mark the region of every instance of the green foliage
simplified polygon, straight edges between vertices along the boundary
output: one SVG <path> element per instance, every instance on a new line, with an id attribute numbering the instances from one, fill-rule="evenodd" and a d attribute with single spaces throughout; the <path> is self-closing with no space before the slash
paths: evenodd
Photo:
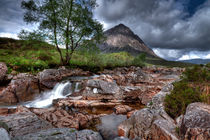
<path id="1" fill-rule="evenodd" d="M 210 63 L 206 64 L 206 67 L 209 68 L 210 68 Z"/>
<path id="2" fill-rule="evenodd" d="M 45 36 L 47 36 L 39 31 L 37 31 L 29 32 L 24 30 L 20 30 L 22 31 L 18 34 L 18 37 L 22 40 L 26 40 L 33 41 L 31 40 L 36 41 L 45 41 Z"/>
<path id="3" fill-rule="evenodd" d="M 51 54 L 47 53 L 49 54 L 42 52 L 40 52 L 38 58 L 39 59 L 43 61 L 51 61 L 52 59 Z"/>
<path id="4" fill-rule="evenodd" d="M 174 84 L 174 88 L 170 95 L 167 95 L 165 99 L 165 109 L 168 114 L 173 118 L 175 118 L 182 114 L 184 114 L 187 106 L 191 103 L 196 102 L 204 102 L 209 104 L 210 102 L 210 97 L 208 89 L 210 80 L 209 78 L 210 74 L 210 72 L 207 67 L 197 65 L 192 68 L 188 68 L 183 74 L 183 79 L 179 82 L 177 82 Z"/>
<path id="5" fill-rule="evenodd" d="M 192 68 L 187 68 L 185 72 L 183 73 L 184 75 L 184 79 L 190 82 L 197 82 L 195 81 L 200 82 L 205 82 L 210 81 L 210 74 L 209 69 L 198 65 L 197 65 Z"/>
<path id="6" fill-rule="evenodd" d="M 187 86 L 189 85 L 186 82 L 182 81 L 183 82 L 178 82 L 174 84 L 174 89 L 171 94 L 166 96 L 165 101 L 165 109 L 168 114 L 173 118 L 175 118 L 185 113 L 186 109 L 186 108 L 190 103 L 197 102 L 202 102 L 201 95 L 198 89 Z"/>
<path id="7" fill-rule="evenodd" d="M 132 61 L 133 65 L 138 66 L 144 66 L 144 65 L 146 58 L 146 54 L 143 53 L 134 58 L 133 63 Z"/>
<path id="8" fill-rule="evenodd" d="M 43 1 L 37 0 L 22 0 L 22 8 L 26 10 L 24 16 L 24 21 L 28 23 L 39 23 L 39 30 L 46 33 L 45 38 L 53 43 L 56 47 L 62 63 L 62 65 L 68 65 L 71 58 L 76 49 L 80 46 L 87 46 L 91 43 L 98 43 L 100 39 L 101 39 L 103 35 L 103 31 L 102 26 L 99 22 L 93 19 L 93 11 L 96 6 L 96 0 L 87 1 L 87 0 L 42 0 Z M 33 39 L 33 35 L 38 35 L 35 33 L 29 33 L 21 32 L 20 37 L 28 39 L 28 37 Z M 61 50 L 60 45 L 65 46 L 65 50 Z"/>

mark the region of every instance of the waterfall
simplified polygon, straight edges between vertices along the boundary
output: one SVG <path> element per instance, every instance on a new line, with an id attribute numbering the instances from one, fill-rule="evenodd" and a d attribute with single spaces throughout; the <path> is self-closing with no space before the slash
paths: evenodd
<path id="1" fill-rule="evenodd" d="M 64 83 L 60 83 L 56 84 L 56 85 L 53 89 L 53 90 L 46 92 L 43 93 L 38 97 L 34 100 L 24 105 L 27 107 L 44 108 L 48 107 L 53 104 L 52 103 L 54 99 L 64 98 L 71 94 L 72 93 L 71 84 L 70 82 L 66 82 Z"/>

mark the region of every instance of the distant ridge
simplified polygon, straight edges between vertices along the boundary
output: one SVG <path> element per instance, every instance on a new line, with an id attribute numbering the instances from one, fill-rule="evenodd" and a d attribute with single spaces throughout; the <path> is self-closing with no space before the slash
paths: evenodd
<path id="1" fill-rule="evenodd" d="M 131 53 L 133 55 L 137 55 L 141 53 L 145 53 L 146 54 L 154 57 L 158 57 L 153 51 L 153 50 L 146 46 L 146 45 L 141 38 L 137 35 L 128 27 L 123 24 L 120 24 L 104 32 L 106 39 L 103 43 L 99 45 L 100 50 L 103 52 L 119 52 L 123 51 Z"/>
<path id="2" fill-rule="evenodd" d="M 210 63 L 210 59 L 192 59 L 188 60 L 184 60 L 180 61 L 183 62 L 195 64 L 205 64 Z"/>

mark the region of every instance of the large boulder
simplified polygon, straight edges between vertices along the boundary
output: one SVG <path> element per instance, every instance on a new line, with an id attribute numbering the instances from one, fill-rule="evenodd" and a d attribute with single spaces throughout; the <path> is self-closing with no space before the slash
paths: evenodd
<path id="1" fill-rule="evenodd" d="M 78 131 L 74 129 L 66 128 L 55 128 L 51 129 L 45 130 L 35 133 L 29 134 L 26 135 L 13 138 L 13 140 L 103 140 L 101 136 L 98 132 L 95 132 L 91 130 L 86 130 Z"/>
<path id="2" fill-rule="evenodd" d="M 25 108 L 20 108 L 22 107 L 18 108 L 16 113 L 6 116 L 0 116 L 0 120 L 1 124 L 4 124 L 9 131 L 9 132 L 12 137 L 16 136 L 20 136 L 25 135 L 31 133 L 37 132 L 44 129 L 52 128 L 52 125 L 46 121 L 36 116 L 36 115 Z"/>
<path id="3" fill-rule="evenodd" d="M 43 71 L 39 73 L 38 74 L 38 78 L 40 82 L 42 88 L 45 89 L 45 88 L 52 89 L 56 84 L 57 83 L 61 81 L 61 80 L 71 76 L 86 76 L 91 74 L 87 71 L 85 72 L 80 69 L 66 69 L 65 67 L 61 67 L 57 69 L 46 69 Z"/>
<path id="4" fill-rule="evenodd" d="M 98 79 L 94 79 L 92 80 L 88 80 L 87 85 L 89 87 L 93 89 L 93 93 L 96 94 L 114 94 L 118 93 L 120 89 L 116 83 L 114 82 L 107 82 L 103 80 Z"/>
<path id="5" fill-rule="evenodd" d="M 8 69 L 5 63 L 0 62 L 0 83 L 5 79 L 7 72 Z"/>
<path id="6" fill-rule="evenodd" d="M 101 119 L 101 123 L 97 125 L 97 129 L 100 133 L 103 136 L 104 140 L 112 140 L 117 137 L 118 137 L 118 133 L 117 128 L 119 124 L 125 120 L 126 120 L 126 116 L 125 115 L 121 115 L 111 114 L 112 115 L 107 115 L 100 118 Z"/>
<path id="7" fill-rule="evenodd" d="M 39 81 L 42 86 L 44 86 L 44 88 L 52 89 L 56 84 L 57 83 L 62 80 L 61 74 L 60 73 L 58 69 L 45 69 L 45 70 L 39 73 L 38 76 Z"/>
<path id="8" fill-rule="evenodd" d="M 99 79 L 92 79 L 87 81 L 86 86 L 82 93 L 83 98 L 85 99 L 94 100 L 109 99 L 109 100 L 113 99 L 119 95 L 120 95 L 120 87 L 118 87 L 118 86 L 115 82 L 111 81 L 107 81 Z"/>
<path id="9" fill-rule="evenodd" d="M 176 133 L 176 126 L 172 120 L 164 117 L 168 115 L 167 114 L 156 112 L 155 111 L 148 108 L 144 108 L 146 109 L 143 109 L 134 113 L 130 118 L 119 125 L 118 130 L 118 134 L 121 136 L 127 137 L 131 139 L 140 138 L 144 140 L 148 139 L 157 140 L 178 140 L 178 137 Z"/>
<path id="10" fill-rule="evenodd" d="M 158 139 L 169 140 L 167 139 L 174 140 L 178 140 L 178 137 L 176 131 L 176 126 L 172 118 L 170 118 L 164 110 L 163 102 L 166 95 L 170 93 L 169 91 L 172 89 L 171 84 L 170 84 L 165 87 L 158 94 L 153 97 L 151 102 L 147 104 L 147 108 L 142 109 L 134 113 L 131 117 L 120 124 L 118 128 L 118 132 L 119 136 L 128 137 L 126 138 L 135 139 L 143 139 L 143 140 L 147 139 L 160 140 Z"/>
<path id="11" fill-rule="evenodd" d="M 28 101 L 32 99 L 38 94 L 40 93 L 39 81 L 38 80 L 35 76 L 29 74 L 23 73 L 22 73 L 12 78 L 14 79 L 10 82 L 10 83 L 5 89 L 0 92 L 0 103 L 15 103 L 19 102 Z"/>
<path id="12" fill-rule="evenodd" d="M 205 140 L 210 139 L 210 105 L 209 105 L 202 103 L 193 103 L 189 105 L 188 106 L 181 125 L 180 132 L 183 140 Z"/>

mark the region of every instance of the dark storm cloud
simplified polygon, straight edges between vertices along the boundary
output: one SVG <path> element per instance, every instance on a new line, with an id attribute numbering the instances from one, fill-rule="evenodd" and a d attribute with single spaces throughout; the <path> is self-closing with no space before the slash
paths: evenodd
<path id="1" fill-rule="evenodd" d="M 183 0 L 181 1 L 173 0 L 113 0 L 98 0 L 99 5 L 100 5 L 96 11 L 96 18 L 103 22 L 109 28 L 121 22 L 128 26 L 136 33 L 152 48 L 156 48 L 168 50 L 167 49 L 177 50 L 177 53 L 174 53 L 174 58 L 179 58 L 184 54 L 190 51 L 210 51 L 210 0 L 198 4 L 193 6 L 194 13 L 191 11 L 187 10 L 191 1 L 189 0 Z"/>
<path id="2" fill-rule="evenodd" d="M 142 38 L 147 45 L 155 50 L 159 54 L 165 58 L 170 59 L 175 59 L 180 58 L 186 55 L 190 52 L 200 52 L 200 54 L 205 54 L 205 56 L 210 56 L 210 0 L 141 0 L 97 0 L 99 7 L 95 11 L 95 17 L 104 24 L 107 29 L 116 25 L 116 24 L 123 23 L 128 26 L 137 34 Z M 0 0 L 0 36 L 5 36 L 12 37 L 16 36 L 18 32 L 22 29 L 26 29 L 33 30 L 37 26 L 26 25 L 23 20 L 23 15 L 24 11 L 20 7 L 22 0 Z M 195 53 L 191 53 L 192 57 Z"/>
<path id="3" fill-rule="evenodd" d="M 9 33 L 13 34 L 14 33 L 18 33 L 22 28 L 26 27 L 26 25 L 23 20 L 23 11 L 20 6 L 21 6 L 21 1 L 23 0 L 0 0 L 0 33 Z"/>

